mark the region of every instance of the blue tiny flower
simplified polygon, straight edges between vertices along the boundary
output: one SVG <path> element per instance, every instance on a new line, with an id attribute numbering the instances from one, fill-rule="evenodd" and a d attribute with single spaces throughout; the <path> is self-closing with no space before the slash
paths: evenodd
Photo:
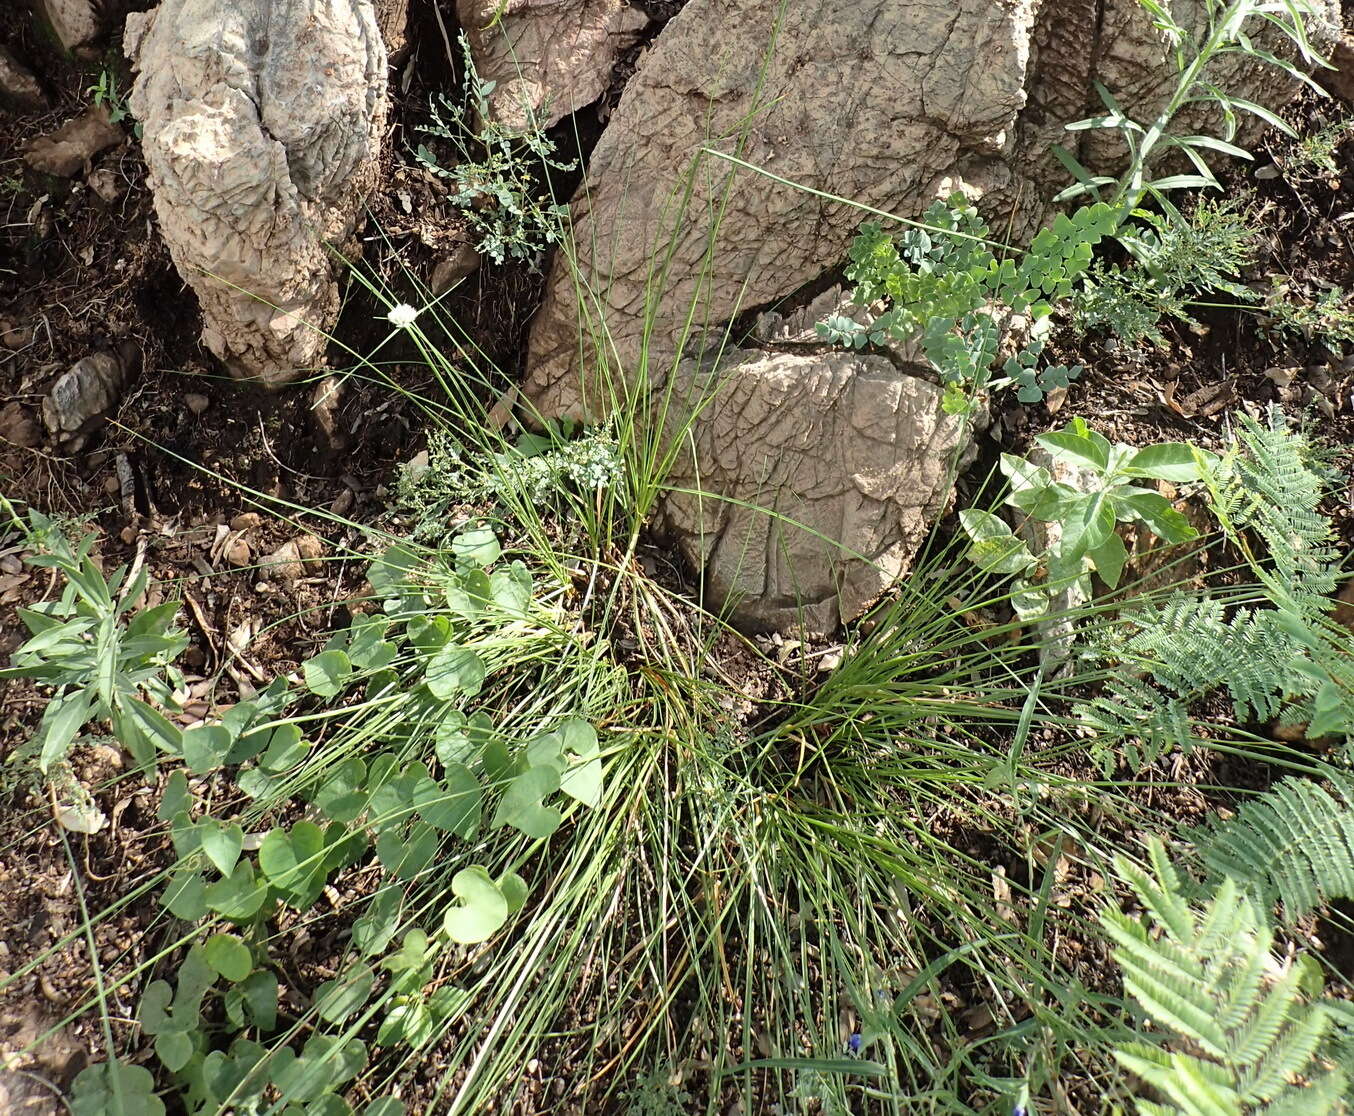
<path id="1" fill-rule="evenodd" d="M 858 1054 L 861 1048 L 862 1038 L 861 1033 L 853 1033 L 848 1040 L 847 1046 L 851 1054 Z"/>
<path id="2" fill-rule="evenodd" d="M 1027 1111 L 1024 1105 L 1020 1104 L 1016 1104 L 1012 1111 L 1012 1116 L 1027 1116 Z"/>

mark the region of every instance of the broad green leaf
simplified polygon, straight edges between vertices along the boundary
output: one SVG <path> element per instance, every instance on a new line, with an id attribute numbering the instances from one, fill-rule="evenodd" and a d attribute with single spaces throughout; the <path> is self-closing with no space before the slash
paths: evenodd
<path id="1" fill-rule="evenodd" d="M 1059 522 L 1065 519 L 1084 494 L 1066 484 L 1053 483 L 1043 488 L 1028 488 L 1012 492 L 1006 502 L 1020 509 L 1033 518 L 1047 522 Z"/>
<path id="2" fill-rule="evenodd" d="M 1117 521 L 1114 509 L 1104 492 L 1094 492 L 1081 497 L 1063 523 L 1064 532 L 1060 547 L 1061 557 L 1069 562 L 1103 545 L 1114 530 Z"/>
<path id="3" fill-rule="evenodd" d="M 561 774 L 560 790 L 587 806 L 595 809 L 600 801 L 603 785 L 603 769 L 597 735 L 591 724 L 578 718 L 571 718 L 560 725 L 556 731 L 561 738 L 564 753 L 571 758 L 569 767 Z"/>
<path id="4" fill-rule="evenodd" d="M 528 885 L 516 872 L 506 871 L 498 881 L 498 886 L 508 905 L 509 913 L 515 913 L 522 909 L 528 895 Z"/>
<path id="5" fill-rule="evenodd" d="M 544 839 L 552 835 L 561 823 L 562 815 L 558 809 L 544 806 L 542 799 L 560 789 L 560 776 L 553 767 L 541 765 L 529 769 L 513 778 L 504 792 L 494 818 L 493 826 L 511 825 L 531 838 Z"/>
<path id="6" fill-rule="evenodd" d="M 274 729 L 269 739 L 268 745 L 259 761 L 260 768 L 271 774 L 277 774 L 289 770 L 304 759 L 310 748 L 309 743 L 303 740 L 299 725 L 289 722 L 281 725 Z"/>
<path id="7" fill-rule="evenodd" d="M 189 812 L 194 801 L 188 788 L 187 775 L 181 770 L 174 770 L 167 780 L 156 816 L 160 821 L 169 821 L 179 814 Z"/>
<path id="8" fill-rule="evenodd" d="M 208 886 L 204 894 L 205 901 L 210 908 L 229 920 L 238 923 L 245 923 L 252 919 L 262 907 L 267 897 L 267 884 L 255 879 L 252 864 L 247 860 L 239 863 L 229 877 Z"/>
<path id="9" fill-rule="evenodd" d="M 436 828 L 452 832 L 464 839 L 470 839 L 479 827 L 482 793 L 479 783 L 469 769 L 457 762 L 445 766 L 443 784 L 429 777 L 419 780 L 414 789 L 413 802 L 423 819 Z"/>
<path id="10" fill-rule="evenodd" d="M 236 989 L 248 1006 L 254 1025 L 264 1032 L 272 1031 L 276 1025 L 278 1005 L 279 981 L 274 973 L 266 969 L 260 969 L 251 973 Z"/>
<path id="11" fill-rule="evenodd" d="M 1067 432 L 1054 432 L 1038 436 L 1035 441 L 1045 449 L 1057 460 L 1064 461 L 1076 467 L 1093 470 L 1097 473 L 1103 473 L 1108 463 L 1108 454 L 1104 447 L 1098 444 L 1089 437 Z"/>
<path id="12" fill-rule="evenodd" d="M 492 529 L 485 525 L 462 532 L 452 542 L 452 551 L 459 564 L 477 566 L 483 568 L 493 564 L 501 554 L 501 546 Z"/>
<path id="13" fill-rule="evenodd" d="M 173 997 L 173 991 L 170 985 L 161 979 L 150 983 L 146 988 L 138 1008 L 138 1021 L 145 1034 L 158 1035 L 183 1026 L 171 1017 L 169 1010 Z"/>
<path id="14" fill-rule="evenodd" d="M 366 807 L 369 799 L 366 780 L 367 767 L 360 757 L 350 756 L 333 771 L 315 793 L 314 801 L 317 807 L 333 820 L 346 823 L 355 820 Z"/>
<path id="15" fill-rule="evenodd" d="M 425 675 L 425 682 L 431 694 L 442 700 L 448 700 L 459 695 L 474 696 L 481 689 L 486 675 L 484 663 L 474 651 L 464 648 L 449 646 L 437 652 L 428 662 Z"/>
<path id="16" fill-rule="evenodd" d="M 307 820 L 299 820 L 287 832 L 275 827 L 266 835 L 258 851 L 259 866 L 273 887 L 289 893 L 294 903 L 299 906 L 308 905 L 310 891 L 318 892 L 322 879 L 323 862 L 322 857 L 325 847 L 324 833 L 316 824 Z"/>
<path id="17" fill-rule="evenodd" d="M 206 882 L 199 873 L 185 869 L 180 869 L 174 873 L 158 901 L 176 917 L 194 923 L 207 913 Z"/>
<path id="18" fill-rule="evenodd" d="M 39 772 L 45 775 L 52 764 L 65 757 L 75 736 L 92 715 L 93 694 L 86 690 L 79 690 L 51 700 L 44 711 L 35 739 L 41 742 L 38 764 Z"/>
<path id="19" fill-rule="evenodd" d="M 164 1116 L 165 1106 L 154 1094 L 154 1077 L 145 1067 L 114 1061 L 90 1066 L 80 1072 L 71 1085 L 70 1116 Z"/>
<path id="20" fill-rule="evenodd" d="M 320 1017 L 331 1024 L 340 1025 L 363 1008 L 370 998 L 374 985 L 375 977 L 370 967 L 363 963 L 351 967 L 338 977 L 321 984 L 315 993 L 315 1006 Z"/>
<path id="21" fill-rule="evenodd" d="M 506 922 L 509 912 L 508 901 L 484 868 L 476 865 L 461 870 L 451 880 L 451 890 L 460 903 L 446 910 L 443 920 L 443 928 L 451 940 L 460 944 L 474 944 L 487 940 Z"/>
<path id="22" fill-rule="evenodd" d="M 1199 480 L 1202 474 L 1201 464 L 1212 464 L 1217 462 L 1216 455 L 1210 454 L 1184 443 L 1162 443 L 1143 448 L 1135 453 L 1128 461 L 1122 471 L 1128 475 L 1146 477 L 1178 483 Z"/>
<path id="23" fill-rule="evenodd" d="M 1117 532 L 1113 531 L 1101 546 L 1090 551 L 1089 555 L 1098 573 L 1107 586 L 1112 589 L 1117 587 L 1128 556 L 1125 545 Z"/>
<path id="24" fill-rule="evenodd" d="M 1009 526 L 995 514 L 979 509 L 970 508 L 960 511 L 961 524 L 973 542 L 966 556 L 985 572 L 997 574 L 1019 573 L 1035 564 L 1035 559 L 1024 542 L 1015 537 Z"/>
<path id="25" fill-rule="evenodd" d="M 184 1068 L 192 1058 L 194 1051 L 193 1039 L 190 1033 L 182 1030 L 171 1030 L 156 1035 L 153 1047 L 160 1060 L 169 1071 L 175 1073 Z"/>
<path id="26" fill-rule="evenodd" d="M 352 933 L 354 945 L 368 958 L 384 952 L 398 929 L 402 892 L 398 887 L 388 886 L 377 893 L 369 902 L 365 911 L 354 921 Z"/>
<path id="27" fill-rule="evenodd" d="M 241 939 L 234 935 L 226 933 L 217 933 L 209 937 L 203 947 L 204 958 L 212 969 L 232 983 L 239 983 L 247 977 L 253 969 L 253 960 L 249 949 Z"/>
<path id="28" fill-rule="evenodd" d="M 372 1101 L 363 1112 L 363 1116 L 406 1116 L 406 1107 L 402 1101 L 394 1097 L 386 1096 Z"/>
<path id="29" fill-rule="evenodd" d="M 496 570 L 490 577 L 490 590 L 493 599 L 498 608 L 510 615 L 517 616 L 525 613 L 532 599 L 533 589 L 531 574 L 520 560 L 515 560 L 505 569 Z"/>
<path id="30" fill-rule="evenodd" d="M 1013 493 L 1029 489 L 1039 490 L 1047 487 L 1053 483 L 1052 477 L 1048 469 L 1034 464 L 1018 456 L 1002 453 L 1000 457 L 1000 471 L 1010 480 Z"/>
<path id="31" fill-rule="evenodd" d="M 227 825 L 213 819 L 204 819 L 198 824 L 199 836 L 199 846 L 208 859 L 218 870 L 222 876 L 229 876 L 233 870 L 243 847 L 244 835 L 242 828 L 237 824 Z"/>
<path id="32" fill-rule="evenodd" d="M 403 1044 L 416 1049 L 426 1044 L 435 1034 L 435 1022 L 426 1006 L 420 1002 L 410 1002 L 396 1005 L 387 1015 L 378 1031 L 376 1039 L 377 1043 L 383 1045 Z"/>
<path id="33" fill-rule="evenodd" d="M 338 650 L 330 650 L 313 657 L 302 664 L 303 676 L 308 689 L 319 697 L 333 697 L 340 693 L 352 678 L 353 671 L 352 664 L 345 652 Z"/>
<path id="34" fill-rule="evenodd" d="M 1169 500 L 1155 492 L 1130 488 L 1115 490 L 1112 496 L 1120 515 L 1140 522 L 1166 543 L 1175 544 L 1185 542 L 1197 537 L 1198 533 L 1185 517 L 1174 508 Z"/>

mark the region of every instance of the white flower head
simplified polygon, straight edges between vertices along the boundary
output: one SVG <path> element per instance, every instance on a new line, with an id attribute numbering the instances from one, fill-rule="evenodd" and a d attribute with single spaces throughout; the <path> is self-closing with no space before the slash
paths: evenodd
<path id="1" fill-rule="evenodd" d="M 409 304 L 399 303 L 392 307 L 388 313 L 387 318 L 395 327 L 405 329 L 411 328 L 419 312 L 419 311 Z"/>

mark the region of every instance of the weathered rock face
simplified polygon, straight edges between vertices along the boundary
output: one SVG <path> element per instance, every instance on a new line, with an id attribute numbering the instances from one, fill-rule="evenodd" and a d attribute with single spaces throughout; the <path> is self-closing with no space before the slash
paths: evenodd
<path id="1" fill-rule="evenodd" d="M 881 356 L 850 353 L 733 351 L 725 355 L 716 373 L 688 359 L 676 367 L 671 432 L 698 406 L 692 448 L 681 453 L 671 478 L 672 487 L 716 494 L 706 497 L 669 492 L 662 511 L 667 526 L 689 560 L 704 571 L 707 603 L 716 609 L 731 601 L 737 621 L 752 629 L 799 630 L 820 636 L 858 615 L 904 572 L 928 529 L 948 501 L 957 461 L 970 436 L 967 421 L 941 411 L 940 388 Z"/>
<path id="2" fill-rule="evenodd" d="M 982 207 L 995 229 L 1013 215 L 1016 237 L 1043 218 L 1049 198 L 1070 180 L 1048 148 L 1069 138 L 1062 125 L 1100 109 L 1092 83 L 1098 79 L 1149 120 L 1175 87 L 1168 47 L 1136 0 L 966 0 L 939 5 L 908 0 L 839 0 L 781 5 L 773 0 L 691 0 L 667 25 L 627 86 L 572 204 L 579 263 L 601 306 L 620 367 L 632 375 L 650 311 L 650 357 L 669 357 L 677 350 L 688 318 L 718 328 L 737 313 L 790 293 L 841 259 L 865 214 L 852 207 L 808 194 L 698 151 L 708 144 L 791 181 L 903 216 L 918 215 L 934 197 L 959 185 L 986 195 Z M 532 334 L 526 394 L 545 415 L 587 416 L 577 371 L 596 362 L 578 351 L 577 287 L 565 261 L 558 260 Z M 1273 105 L 1286 100 L 1299 86 L 1281 73 L 1242 63 L 1217 72 L 1228 91 Z M 1113 170 L 1119 148 L 1114 137 L 1081 133 L 1081 156 L 1092 168 Z M 1204 0 L 1182 0 L 1170 6 L 1186 24 L 1202 19 Z M 1318 0 L 1332 27 L 1338 26 L 1339 0 Z M 663 261 L 667 280 L 657 296 L 653 261 Z M 1325 46 L 1332 33 L 1313 22 L 1313 40 Z"/>
<path id="3" fill-rule="evenodd" d="M 882 211 L 913 217 L 956 187 L 977 197 L 992 225 L 1020 239 L 1046 218 L 1050 198 L 1070 181 L 1050 145 L 1070 142 L 1088 168 L 1113 173 L 1124 157 L 1115 135 L 1067 134 L 1063 124 L 1099 111 L 1093 83 L 1101 80 L 1143 119 L 1152 119 L 1175 88 L 1168 47 L 1136 0 L 956 0 L 839 0 L 783 4 L 770 0 L 690 0 L 662 32 L 625 89 L 572 203 L 576 257 L 605 329 L 613 375 L 664 385 L 674 374 L 679 395 L 706 388 L 712 375 L 688 357 L 707 350 L 736 315 L 793 293 L 841 261 L 866 213 L 704 153 L 703 146 L 728 152 L 778 177 Z M 704 501 L 673 493 L 666 499 L 665 516 L 688 555 L 702 566 L 715 597 L 742 596 L 741 619 L 754 626 L 805 626 L 819 632 L 859 613 L 907 564 L 920 539 L 949 496 L 949 469 L 966 434 L 940 407 L 940 390 L 884 357 L 800 351 L 725 354 L 712 404 L 699 412 L 675 485 L 711 493 Z M 596 374 L 601 358 L 578 343 L 600 333 L 595 319 L 580 329 L 577 282 L 566 260 L 558 259 L 532 332 L 525 397 L 540 415 L 598 419 L 611 396 Z M 1298 85 L 1280 73 L 1243 62 L 1211 73 L 1228 91 L 1273 105 L 1286 100 Z M 1170 7 L 1187 27 L 1204 19 L 1205 0 L 1177 0 Z M 1328 43 L 1339 16 L 1338 0 L 1319 0 L 1331 26 L 1310 28 L 1318 48 Z M 1217 124 L 1178 120 L 1188 130 L 1213 131 Z"/>
<path id="4" fill-rule="evenodd" d="M 648 24 L 648 15 L 623 0 L 458 0 L 457 10 L 481 78 L 497 83 L 489 102 L 498 121 L 511 128 L 524 128 L 533 121 L 545 128 L 600 97 L 610 82 L 613 64 Z"/>
<path id="5" fill-rule="evenodd" d="M 338 309 L 335 264 L 326 246 L 340 246 L 351 234 L 363 198 L 373 183 L 385 116 L 386 54 L 370 0 L 164 0 L 155 11 L 127 16 L 126 49 L 139 73 L 131 97 L 131 109 L 143 126 L 143 145 L 161 228 L 178 269 L 199 296 L 204 316 L 203 342 L 236 375 L 275 385 L 290 381 L 318 362 Z"/>
<path id="6" fill-rule="evenodd" d="M 88 44 L 97 37 L 101 29 L 100 22 L 101 5 L 92 0 L 37 0 L 35 7 L 39 19 L 46 23 L 63 48 L 69 52 Z"/>

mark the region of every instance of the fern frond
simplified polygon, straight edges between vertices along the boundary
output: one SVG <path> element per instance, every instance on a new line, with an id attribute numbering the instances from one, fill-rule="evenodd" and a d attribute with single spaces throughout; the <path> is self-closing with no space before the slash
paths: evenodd
<path id="1" fill-rule="evenodd" d="M 1342 1038 L 1341 1015 L 1326 1000 L 1310 1003 L 1308 992 L 1321 989 L 1320 971 L 1308 957 L 1289 962 L 1275 954 L 1273 932 L 1256 901 L 1231 879 L 1224 879 L 1201 909 L 1189 906 L 1159 839 L 1149 842 L 1149 869 L 1118 857 L 1116 867 L 1146 913 L 1133 918 L 1112 907 L 1102 912 L 1101 922 L 1115 946 L 1114 957 L 1122 969 L 1125 988 L 1167 1038 L 1157 1046 L 1141 1040 L 1120 1046 L 1115 1058 L 1155 1094 L 1155 1099 L 1139 1099 L 1136 1106 L 1141 1116 L 1240 1116 L 1244 1113 L 1303 1113 L 1307 1116 L 1333 1116 L 1344 1111 L 1345 1075 L 1330 1071 L 1326 1058 L 1332 1034 Z"/>
<path id="2" fill-rule="evenodd" d="M 1293 777 L 1282 779 L 1268 792 L 1242 805 L 1235 816 L 1224 821 L 1215 819 L 1189 835 L 1196 844 L 1200 861 L 1210 879 L 1234 881 L 1267 907 L 1279 902 L 1289 923 L 1334 900 L 1354 898 L 1354 780 L 1332 774 L 1330 791 L 1312 779 Z"/>

